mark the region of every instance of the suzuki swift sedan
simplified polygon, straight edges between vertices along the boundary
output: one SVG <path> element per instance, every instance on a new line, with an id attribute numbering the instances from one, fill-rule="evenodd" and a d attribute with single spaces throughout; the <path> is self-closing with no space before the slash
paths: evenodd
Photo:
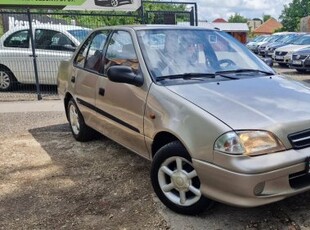
<path id="1" fill-rule="evenodd" d="M 296 81 L 289 80 L 277 74 L 243 45 L 225 32 L 197 27 L 165 26 L 119 26 L 96 29 L 79 47 L 71 59 L 61 63 L 58 76 L 58 91 L 63 99 L 67 117 L 74 137 L 78 141 L 90 141 L 97 131 L 152 162 L 150 177 L 155 193 L 166 206 L 179 213 L 188 214 L 196 214 L 211 206 L 213 200 L 236 206 L 251 207 L 275 202 L 296 194 L 310 190 L 309 158 L 310 154 L 310 91 L 308 86 Z"/>

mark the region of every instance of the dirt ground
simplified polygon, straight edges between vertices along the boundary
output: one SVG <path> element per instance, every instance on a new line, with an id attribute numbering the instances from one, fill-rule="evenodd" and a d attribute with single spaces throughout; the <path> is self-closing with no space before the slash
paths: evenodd
<path id="1" fill-rule="evenodd" d="M 267 229 L 290 230 L 310 230 L 310 191 L 273 204 L 255 208 L 247 209 L 238 208 L 216 203 L 214 207 L 198 216 L 185 216 L 179 215 L 167 209 L 158 201 L 152 189 L 149 177 L 150 163 L 112 141 L 103 137 L 87 143 L 79 143 L 74 140 L 69 129 L 64 112 L 47 112 L 1 113 L 2 106 L 1 101 L 19 100 L 24 94 L 17 93 L 3 97 L 3 92 L 0 96 L 0 229 L 114 229 L 151 229 L 164 229 L 187 230 L 197 229 L 236 230 L 263 230 Z M 277 71 L 287 75 L 291 78 L 310 83 L 310 74 L 301 75 L 292 70 L 278 68 Z"/>
<path id="2" fill-rule="evenodd" d="M 119 145 L 103 137 L 97 140 L 87 143 L 78 143 L 73 139 L 63 113 L 21 113 L 17 114 L 0 114 L 0 229 L 168 229 L 167 223 L 157 210 L 149 178 L 150 163 L 123 148 Z"/>

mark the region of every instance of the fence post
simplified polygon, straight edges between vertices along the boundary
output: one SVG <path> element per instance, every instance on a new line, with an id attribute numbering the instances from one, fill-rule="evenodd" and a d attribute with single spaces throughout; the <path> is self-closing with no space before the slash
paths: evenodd
<path id="1" fill-rule="evenodd" d="M 141 9 L 140 7 L 141 10 L 142 24 L 145 24 L 145 13 L 144 8 L 143 1 L 141 1 Z"/>
<path id="2" fill-rule="evenodd" d="M 196 11 L 198 11 L 197 7 L 197 3 L 195 1 L 194 5 L 195 15 L 195 23 L 197 27 L 198 25 L 198 12 Z"/>
<path id="3" fill-rule="evenodd" d="M 32 53 L 34 69 L 36 83 L 37 99 L 39 100 L 43 99 L 42 98 L 40 90 L 40 87 L 38 75 L 37 61 L 36 56 L 37 58 L 35 51 L 35 44 L 33 34 L 32 22 L 31 17 L 30 10 L 28 7 L 27 12 L 28 19 L 29 25 L 30 38 L 32 49 Z"/>

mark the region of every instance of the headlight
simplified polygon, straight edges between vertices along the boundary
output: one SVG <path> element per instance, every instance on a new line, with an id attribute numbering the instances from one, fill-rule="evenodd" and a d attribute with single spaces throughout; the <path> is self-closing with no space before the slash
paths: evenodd
<path id="1" fill-rule="evenodd" d="M 233 132 L 233 131 L 224 134 L 217 139 L 214 146 L 214 150 L 234 155 L 244 155 L 253 156 L 276 152 L 285 150 L 283 144 L 279 141 L 277 137 L 271 133 L 266 131 L 239 131 Z"/>

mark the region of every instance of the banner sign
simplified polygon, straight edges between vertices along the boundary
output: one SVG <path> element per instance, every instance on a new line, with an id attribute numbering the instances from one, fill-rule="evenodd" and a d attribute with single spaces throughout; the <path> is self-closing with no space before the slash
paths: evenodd
<path id="1" fill-rule="evenodd" d="M 0 6 L 23 6 L 21 7 L 29 6 L 33 7 L 34 6 L 46 7 L 50 8 L 57 7 L 57 8 L 61 7 L 65 10 L 87 10 L 94 11 L 92 10 L 109 11 L 136 11 L 141 5 L 141 0 L 13 0 L 15 1 L 9 0 L 0 0 Z"/>
<path id="2" fill-rule="evenodd" d="M 29 27 L 29 23 L 28 18 L 26 14 L 3 14 L 2 17 L 4 32 L 14 28 L 14 27 L 25 26 Z M 48 16 L 42 15 L 32 15 L 32 25 L 47 24 L 67 24 L 66 20 L 52 18 Z"/>

